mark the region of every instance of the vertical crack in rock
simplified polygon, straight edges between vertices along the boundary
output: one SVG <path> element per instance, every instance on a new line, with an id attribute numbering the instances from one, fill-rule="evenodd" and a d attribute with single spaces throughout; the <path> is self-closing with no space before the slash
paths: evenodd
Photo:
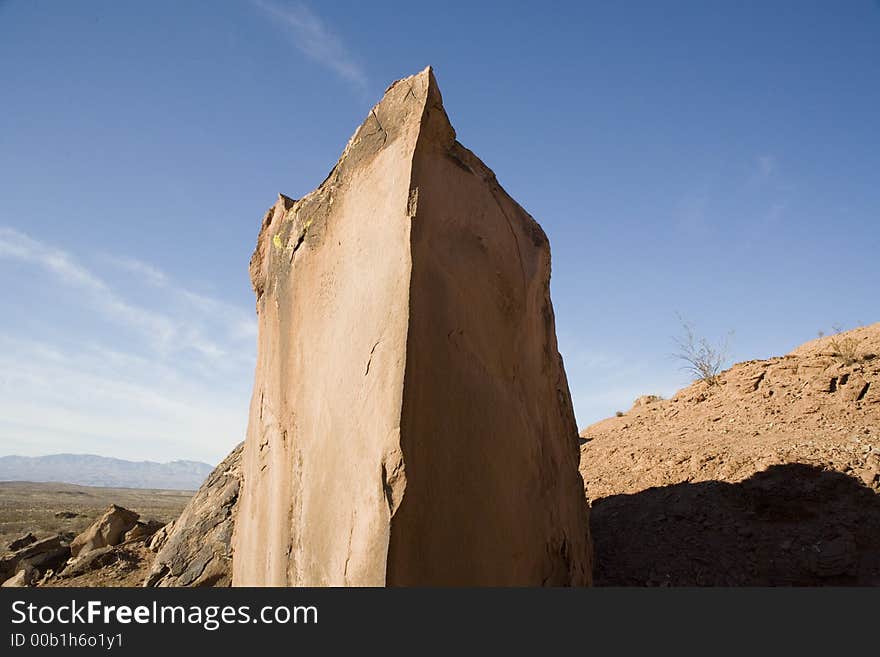
<path id="1" fill-rule="evenodd" d="M 384 146 L 387 140 L 388 136 L 379 119 L 375 107 L 371 111 L 371 115 L 375 121 L 377 126 L 377 130 L 367 135 L 369 137 L 381 133 L 383 136 L 382 146 Z"/>
<path id="2" fill-rule="evenodd" d="M 348 546 L 346 552 L 346 557 L 344 566 L 343 571 L 343 583 L 347 583 L 348 571 L 349 565 L 351 558 L 351 553 L 352 541 L 354 529 L 354 520 L 352 520 L 349 533 L 348 542 Z"/>
<path id="3" fill-rule="evenodd" d="M 377 340 L 371 349 L 367 362 L 364 374 L 364 376 L 369 375 L 370 367 L 374 353 L 381 340 Z"/>

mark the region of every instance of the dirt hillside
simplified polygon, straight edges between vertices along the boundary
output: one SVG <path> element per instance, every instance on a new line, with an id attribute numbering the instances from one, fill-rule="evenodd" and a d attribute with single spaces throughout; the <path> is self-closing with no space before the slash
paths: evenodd
<path id="1" fill-rule="evenodd" d="M 859 584 L 880 586 L 880 329 L 880 323 L 806 343 L 786 356 L 737 364 L 720 375 L 715 386 L 699 381 L 667 400 L 649 396 L 639 398 L 627 413 L 593 424 L 582 432 L 581 470 L 592 506 L 592 527 L 597 559 L 595 579 L 597 585 L 777 585 Z"/>

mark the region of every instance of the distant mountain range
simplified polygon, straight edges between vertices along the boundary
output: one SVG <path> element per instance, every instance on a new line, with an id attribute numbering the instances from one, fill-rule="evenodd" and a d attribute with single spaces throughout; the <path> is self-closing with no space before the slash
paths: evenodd
<path id="1" fill-rule="evenodd" d="M 86 454 L 57 454 L 37 457 L 11 456 L 0 457 L 0 481 L 61 482 L 81 485 L 106 487 L 197 490 L 214 467 L 206 463 L 181 460 L 164 463 L 145 461 L 131 461 Z"/>

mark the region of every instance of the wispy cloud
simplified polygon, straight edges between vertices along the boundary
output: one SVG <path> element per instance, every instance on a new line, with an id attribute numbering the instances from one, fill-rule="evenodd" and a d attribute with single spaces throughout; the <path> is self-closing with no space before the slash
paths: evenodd
<path id="1" fill-rule="evenodd" d="M 778 155 L 766 152 L 740 161 L 723 175 L 718 172 L 708 178 L 705 173 L 682 190 L 673 209 L 674 224 L 677 229 L 691 238 L 711 237 L 718 228 L 735 223 L 740 229 L 755 231 L 763 235 L 767 228 L 782 221 L 790 208 L 793 194 L 797 190 Z"/>
<path id="2" fill-rule="evenodd" d="M 9 319 L 0 329 L 0 453 L 94 452 L 126 458 L 194 458 L 216 462 L 244 435 L 255 358 L 256 328 L 252 307 L 239 306 L 178 285 L 169 274 L 149 263 L 125 257 L 84 257 L 7 227 L 0 227 L 0 264 L 29 268 L 34 275 L 18 276 L 19 285 L 0 297 L 0 312 Z M 122 270 L 133 276 L 119 276 Z"/>
<path id="3" fill-rule="evenodd" d="M 256 5 L 279 26 L 290 33 L 297 48 L 308 57 L 332 70 L 343 79 L 361 88 L 366 86 L 367 78 L 362 68 L 345 45 L 340 37 L 333 32 L 318 15 L 302 3 L 280 4 L 266 0 L 253 0 Z"/>
<path id="4" fill-rule="evenodd" d="M 235 337 L 250 337 L 255 335 L 255 323 L 244 311 L 173 285 L 167 274 L 150 265 L 131 258 L 111 258 L 110 263 L 133 272 L 151 285 L 162 288 L 188 308 L 188 314 L 173 314 L 148 308 L 126 299 L 105 280 L 81 263 L 69 252 L 7 227 L 0 227 L 0 258 L 14 259 L 40 268 L 55 276 L 60 283 L 81 293 L 82 299 L 111 321 L 133 328 L 152 343 L 153 347 L 162 354 L 191 350 L 207 358 L 225 358 L 228 350 L 206 335 L 206 324 L 218 324 L 224 332 L 232 331 Z"/>
<path id="5" fill-rule="evenodd" d="M 163 287 L 169 284 L 168 276 L 163 272 L 157 268 L 136 258 L 106 255 L 102 257 L 110 264 L 130 272 L 139 276 L 145 280 L 150 284 L 157 287 Z"/>
<path id="6" fill-rule="evenodd" d="M 14 259 L 37 266 L 52 274 L 67 286 L 77 289 L 85 295 L 91 304 L 108 317 L 115 321 L 135 327 L 164 347 L 168 345 L 174 336 L 175 332 L 174 322 L 161 314 L 143 309 L 129 303 L 114 292 L 107 283 L 75 260 L 70 254 L 63 250 L 34 239 L 27 235 L 7 227 L 0 227 L 0 258 Z"/>
<path id="7" fill-rule="evenodd" d="M 244 435 L 246 420 L 246 377 L 239 384 L 225 386 L 205 381 L 150 358 L 118 352 L 95 343 L 62 350 L 56 346 L 0 333 L 0 454 L 14 453 L 36 455 L 55 452 L 91 452 L 124 458 L 162 460 L 185 458 L 218 462 Z"/>

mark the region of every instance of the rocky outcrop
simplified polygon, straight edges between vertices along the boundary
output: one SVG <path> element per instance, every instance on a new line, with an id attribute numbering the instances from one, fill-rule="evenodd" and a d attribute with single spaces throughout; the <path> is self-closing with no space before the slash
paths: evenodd
<path id="1" fill-rule="evenodd" d="M 123 540 L 124 543 L 138 539 L 146 539 L 151 536 L 164 526 L 161 522 L 154 520 L 150 520 L 146 522 L 138 521 L 134 527 L 125 533 Z"/>
<path id="2" fill-rule="evenodd" d="M 116 547 L 112 545 L 100 547 L 82 553 L 78 558 L 72 559 L 60 573 L 59 576 L 63 578 L 75 577 L 109 565 L 113 563 L 118 559 L 119 553 Z"/>
<path id="3" fill-rule="evenodd" d="M 158 553 L 166 543 L 170 533 L 173 531 L 175 525 L 175 521 L 172 521 L 160 528 L 151 536 L 146 540 L 146 547 L 154 553 Z"/>
<path id="4" fill-rule="evenodd" d="M 70 555 L 70 549 L 67 543 L 67 539 L 62 535 L 56 535 L 41 539 L 37 539 L 33 534 L 29 534 L 12 542 L 9 546 L 20 546 L 12 552 L 4 555 L 0 560 L 0 581 L 16 578 L 16 582 L 23 581 L 23 584 L 10 584 L 10 586 L 28 586 L 35 581 L 40 574 L 64 564 Z M 19 575 L 24 571 L 26 575 Z"/>
<path id="5" fill-rule="evenodd" d="M 258 362 L 243 460 L 244 484 L 233 540 L 235 585 L 585 585 L 592 579 L 587 505 L 578 468 L 577 433 L 564 368 L 557 350 L 553 310 L 549 295 L 550 255 L 548 240 L 538 224 L 501 188 L 491 170 L 456 140 L 432 72 L 428 70 L 393 84 L 354 134 L 333 171 L 318 189 L 298 201 L 281 196 L 265 217 L 250 268 L 259 314 Z"/>
<path id="6" fill-rule="evenodd" d="M 88 528 L 76 537 L 70 544 L 70 549 L 72 556 L 76 557 L 83 553 L 100 548 L 119 544 L 123 539 L 126 533 L 137 525 L 139 514 L 114 504 L 110 506 L 104 514 Z"/>
<path id="7" fill-rule="evenodd" d="M 244 444 L 240 444 L 210 475 L 176 521 L 159 530 L 147 545 L 158 552 L 143 586 L 230 586 L 232 570 L 232 552 L 231 541 L 241 481 L 241 457 Z"/>
<path id="8" fill-rule="evenodd" d="M 14 551 L 20 549 L 29 545 L 37 541 L 36 536 L 31 532 L 26 533 L 28 534 L 23 535 L 17 539 L 8 544 L 8 549 Z"/>
<path id="9" fill-rule="evenodd" d="M 27 541 L 25 545 L 9 553 L 4 554 L 0 561 L 0 581 L 8 578 L 16 572 L 22 563 L 35 558 L 47 553 L 52 553 L 62 548 L 61 536 L 55 535 L 41 540 Z"/>

